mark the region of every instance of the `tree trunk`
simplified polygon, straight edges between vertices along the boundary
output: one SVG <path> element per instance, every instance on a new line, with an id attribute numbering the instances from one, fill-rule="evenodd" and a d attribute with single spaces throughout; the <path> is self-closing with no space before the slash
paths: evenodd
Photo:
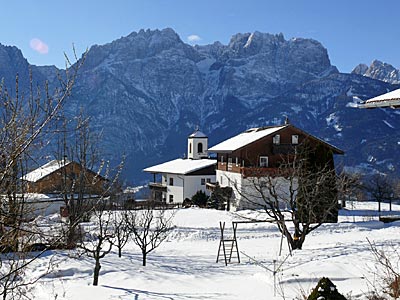
<path id="1" fill-rule="evenodd" d="M 303 242 L 302 242 L 299 240 L 293 240 L 293 242 L 291 244 L 292 250 L 301 250 L 302 248 Z"/>
<path id="2" fill-rule="evenodd" d="M 100 261 L 99 259 L 96 259 L 95 267 L 94 270 L 93 285 L 96 286 L 98 285 L 99 273 L 101 268 Z"/>
<path id="3" fill-rule="evenodd" d="M 379 200 L 378 203 L 378 211 L 380 217 L 381 209 L 381 200 Z"/>
<path id="4" fill-rule="evenodd" d="M 120 259 L 122 256 L 122 248 L 120 247 L 118 247 L 118 255 Z"/>
<path id="5" fill-rule="evenodd" d="M 292 249 L 293 250 L 301 250 L 302 248 L 302 246 L 305 240 L 305 236 L 299 235 L 301 236 L 299 236 L 295 234 L 293 237 L 289 236 L 289 238 L 287 235 L 287 238 L 289 242 Z"/>
<path id="6" fill-rule="evenodd" d="M 146 266 L 146 262 L 147 254 L 144 250 L 142 253 L 142 262 L 143 264 L 141 265 Z"/>

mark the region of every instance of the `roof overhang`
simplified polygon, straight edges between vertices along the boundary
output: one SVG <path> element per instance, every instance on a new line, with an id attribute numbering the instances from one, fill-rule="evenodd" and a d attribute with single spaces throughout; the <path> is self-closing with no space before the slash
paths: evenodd
<path id="1" fill-rule="evenodd" d="M 386 99 L 388 100 L 370 101 L 369 100 L 364 103 L 358 105 L 357 107 L 360 108 L 368 109 L 379 108 L 389 108 L 396 109 L 400 108 L 400 99 Z"/>
<path id="2" fill-rule="evenodd" d="M 396 89 L 396 90 L 383 94 L 367 100 L 363 103 L 360 104 L 356 107 L 361 108 L 371 109 L 376 108 L 394 108 L 392 109 L 400 108 L 400 89 Z"/>
<path id="3" fill-rule="evenodd" d="M 157 165 L 153 166 L 143 169 L 144 172 L 155 174 L 161 174 L 166 173 L 180 175 L 186 175 L 199 170 L 213 166 L 217 164 L 217 160 L 211 159 L 201 159 L 197 160 L 187 159 L 178 159 L 170 161 Z"/>

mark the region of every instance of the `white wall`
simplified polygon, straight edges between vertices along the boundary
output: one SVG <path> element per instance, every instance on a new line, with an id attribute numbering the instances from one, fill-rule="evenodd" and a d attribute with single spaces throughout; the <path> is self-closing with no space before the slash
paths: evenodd
<path id="1" fill-rule="evenodd" d="M 183 176 L 175 174 L 165 174 L 165 178 L 167 179 L 166 183 L 167 187 L 166 199 L 166 203 L 170 203 L 170 195 L 173 195 L 173 202 L 171 203 L 182 203 L 184 199 L 183 196 L 183 189 L 184 187 Z M 173 184 L 171 187 L 170 182 L 170 178 L 173 178 Z"/>
<path id="2" fill-rule="evenodd" d="M 184 195 L 184 199 L 187 198 L 191 199 L 193 195 L 197 193 L 197 191 L 201 191 L 205 192 L 209 197 L 210 193 L 206 188 L 206 184 L 202 185 L 201 184 L 201 179 L 204 178 L 206 183 L 209 178 L 211 182 L 215 182 L 216 178 L 215 179 L 215 175 L 200 175 L 198 176 L 185 176 L 185 184 Z"/>
<path id="3" fill-rule="evenodd" d="M 249 209 L 262 208 L 265 201 L 261 195 L 256 189 L 255 187 L 260 188 L 261 182 L 256 178 L 242 178 L 242 175 L 238 173 L 216 170 L 217 180 L 221 187 L 232 187 L 233 191 L 233 198 L 231 202 L 231 209 L 234 210 Z M 289 200 L 289 192 L 290 182 L 286 179 L 282 177 L 273 178 L 274 182 L 273 184 L 280 199 L 278 204 L 281 208 L 285 208 L 287 204 L 285 200 Z M 264 192 L 264 197 L 266 198 L 270 195 L 265 187 Z M 296 189 L 297 185 L 295 182 L 292 187 Z"/>
<path id="4" fill-rule="evenodd" d="M 173 174 L 163 174 L 163 184 L 166 184 L 167 188 L 166 198 L 166 202 L 169 203 L 169 196 L 173 194 L 173 203 L 183 203 L 184 199 L 189 198 L 190 200 L 195 193 L 200 190 L 206 192 L 207 195 L 210 195 L 209 191 L 206 190 L 206 185 L 201 185 L 201 179 L 204 178 L 206 183 L 208 178 L 212 182 L 216 181 L 215 175 L 209 175 L 189 176 Z M 169 185 L 170 181 L 170 178 L 174 178 L 173 179 L 174 186 Z"/>

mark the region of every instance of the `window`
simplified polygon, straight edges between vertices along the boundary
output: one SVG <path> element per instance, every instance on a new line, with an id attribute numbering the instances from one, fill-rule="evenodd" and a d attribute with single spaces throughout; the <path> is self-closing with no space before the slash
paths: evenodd
<path id="1" fill-rule="evenodd" d="M 268 157 L 266 156 L 260 156 L 260 160 L 259 165 L 261 167 L 268 167 Z"/>
<path id="2" fill-rule="evenodd" d="M 174 185 L 174 181 L 172 177 L 170 178 L 169 179 L 169 185 L 172 186 Z"/>
<path id="3" fill-rule="evenodd" d="M 197 147 L 198 145 L 198 151 L 196 152 L 200 153 L 203 153 L 203 144 L 202 143 L 198 143 Z"/>
<path id="4" fill-rule="evenodd" d="M 206 181 L 207 183 L 211 183 L 211 178 L 207 178 Z"/>
<path id="5" fill-rule="evenodd" d="M 192 151 L 192 143 L 189 143 L 189 152 L 191 155 Z"/>
<path id="6" fill-rule="evenodd" d="M 204 179 L 206 178 L 201 178 L 201 185 L 205 185 L 206 180 Z"/>
<path id="7" fill-rule="evenodd" d="M 237 156 L 235 160 L 235 165 L 238 166 L 239 164 L 239 160 Z"/>
<path id="8" fill-rule="evenodd" d="M 175 200 L 174 199 L 173 195 L 169 195 L 169 203 L 171 203 Z"/>
<path id="9" fill-rule="evenodd" d="M 224 162 L 224 157 L 222 155 L 220 159 L 221 164 L 225 163 Z"/>
<path id="10" fill-rule="evenodd" d="M 273 137 L 273 144 L 279 145 L 280 143 L 280 135 L 278 134 L 274 136 Z"/>
<path id="11" fill-rule="evenodd" d="M 223 183 L 223 176 L 220 176 L 220 184 L 222 187 Z"/>
<path id="12" fill-rule="evenodd" d="M 292 144 L 298 144 L 298 135 L 292 135 Z"/>
<path id="13" fill-rule="evenodd" d="M 232 164 L 232 158 L 230 156 L 228 159 L 228 164 Z"/>

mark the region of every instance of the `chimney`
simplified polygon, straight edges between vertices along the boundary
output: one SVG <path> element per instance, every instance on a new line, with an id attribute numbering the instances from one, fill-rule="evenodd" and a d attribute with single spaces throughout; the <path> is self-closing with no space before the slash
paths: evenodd
<path id="1" fill-rule="evenodd" d="M 287 125 L 290 124 L 289 119 L 286 115 L 285 119 L 285 123 L 283 124 Z"/>

